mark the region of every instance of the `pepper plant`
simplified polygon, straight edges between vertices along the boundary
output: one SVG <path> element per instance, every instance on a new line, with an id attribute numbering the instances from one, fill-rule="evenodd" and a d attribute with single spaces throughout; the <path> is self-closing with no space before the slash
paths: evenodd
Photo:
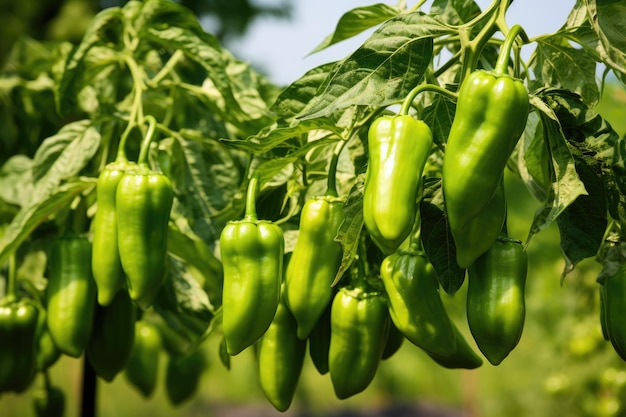
<path id="1" fill-rule="evenodd" d="M 624 311 L 626 200 L 625 141 L 596 110 L 607 78 L 626 84 L 626 47 L 620 29 L 626 10 L 620 2 L 579 0 L 557 32 L 530 38 L 521 26 L 506 23 L 510 0 L 495 0 L 483 10 L 473 1 L 461 0 L 365 5 L 345 13 L 332 33 L 312 52 L 318 52 L 372 27 L 376 30 L 353 52 L 341 60 L 314 67 L 288 86 L 276 86 L 246 62 L 236 59 L 185 7 L 168 0 L 145 0 L 108 8 L 96 15 L 78 45 L 19 40 L 0 75 L 0 265 L 4 265 L 0 297 L 6 335 L 19 328 L 19 309 L 35 307 L 21 336 L 2 344 L 2 391 L 21 391 L 40 382 L 33 370 L 43 375 L 46 397 L 64 404 L 47 371 L 62 354 L 86 359 L 82 415 L 94 415 L 95 381 L 123 374 L 147 398 L 154 393 L 159 351 L 169 355 L 167 387 L 172 404 L 179 405 L 196 392 L 206 365 L 200 351 L 205 344 L 218 344 L 220 361 L 227 367 L 246 349 L 259 351 L 259 383 L 273 406 L 282 411 L 291 405 L 307 349 L 321 375 L 328 373 L 338 398 L 352 397 L 367 389 L 383 357 L 391 360 L 404 337 L 428 360 L 450 369 L 486 367 L 473 342 L 493 366 L 511 359 L 525 324 L 525 284 L 537 277 L 526 276 L 534 237 L 554 223 L 558 227 L 565 268 L 553 278 L 563 282 L 582 260 L 593 258 L 603 267 L 596 286 L 604 305 L 596 322 L 619 357 L 624 358 L 626 329 L 620 316 Z M 507 219 L 517 211 L 506 191 L 505 173 L 519 178 L 539 207 L 525 236 L 508 236 Z M 111 319 L 126 329 L 124 347 L 110 366 L 99 355 L 111 332 L 102 314 L 129 295 L 133 311 Z M 458 298 L 467 273 L 469 337 L 447 316 L 441 293 Z M 62 247 L 69 233 L 80 248 L 79 260 Z M 59 297 L 57 293 L 73 286 L 84 288 L 84 297 Z M 8 364 L 26 369 L 19 379 L 10 375 Z M 18 352 L 36 352 L 18 364 L 13 357 Z M 522 47 L 535 49 L 526 61 L 520 52 Z M 58 331 L 69 326 L 77 329 L 76 336 Z M 503 298 L 514 287 L 515 297 Z"/>

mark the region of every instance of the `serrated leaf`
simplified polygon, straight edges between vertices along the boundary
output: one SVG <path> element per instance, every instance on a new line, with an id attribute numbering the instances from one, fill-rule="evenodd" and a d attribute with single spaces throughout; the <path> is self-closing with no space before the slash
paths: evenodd
<path id="1" fill-rule="evenodd" d="M 324 89 L 299 114 L 300 119 L 309 119 L 328 115 L 339 109 L 355 105 L 362 105 L 380 107 L 401 101 L 419 82 L 430 64 L 433 51 L 433 38 L 450 32 L 446 26 L 434 17 L 415 12 L 401 15 L 386 22 L 356 51 L 337 66 L 324 84 Z"/>
<path id="2" fill-rule="evenodd" d="M 0 264 L 4 264 L 10 254 L 14 252 L 30 235 L 40 224 L 44 222 L 53 214 L 63 208 L 68 206 L 76 196 L 94 184 L 90 182 L 74 182 L 64 184 L 54 190 L 51 194 L 31 205 L 23 207 L 13 219 L 5 231 L 0 241 Z"/>
<path id="3" fill-rule="evenodd" d="M 30 204 L 48 197 L 62 181 L 77 176 L 93 157 L 99 148 L 101 135 L 88 119 L 67 124 L 61 128 L 58 133 L 44 140 L 33 157 L 32 173 L 34 184 Z"/>
<path id="4" fill-rule="evenodd" d="M 334 33 L 325 38 L 309 55 L 318 52 L 344 40 L 348 39 L 395 16 L 399 13 L 398 9 L 385 4 L 380 3 L 368 6 L 358 7 L 347 12 L 341 17 L 335 29 Z"/>

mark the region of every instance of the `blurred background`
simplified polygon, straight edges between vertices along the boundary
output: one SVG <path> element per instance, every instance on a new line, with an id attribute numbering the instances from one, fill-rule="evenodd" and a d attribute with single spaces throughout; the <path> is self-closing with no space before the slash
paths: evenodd
<path id="1" fill-rule="evenodd" d="M 599 321 L 599 301 L 596 280 L 600 267 L 591 259 L 580 263 L 561 285 L 560 278 L 564 265 L 559 246 L 559 232 L 555 224 L 532 239 L 528 248 L 530 264 L 527 286 L 527 315 L 525 329 L 518 347 L 497 368 L 487 364 L 474 371 L 449 371 L 438 366 L 417 348 L 405 342 L 398 353 L 382 363 L 373 384 L 363 393 L 344 401 L 335 398 L 328 375 L 319 376 L 308 357 L 292 407 L 284 416 L 508 416 L 626 416 L 626 366 L 602 336 Z M 366 33 L 316 54 L 307 56 L 335 27 L 342 14 L 353 8 L 375 3 L 367 0 L 180 0 L 196 13 L 206 30 L 214 34 L 240 59 L 248 61 L 277 85 L 287 85 L 315 66 L 342 58 L 356 49 L 371 32 Z M 247 350 L 233 359 L 230 372 L 218 360 L 218 338 L 209 338 L 204 345 L 209 363 L 196 397 L 176 409 L 168 403 L 161 383 L 151 398 L 145 399 L 120 375 L 111 383 L 99 381 L 97 395 L 99 417 L 136 416 L 280 416 L 264 398 L 257 382 L 252 350 Z M 25 35 L 41 40 L 69 40 L 78 42 L 91 18 L 102 8 L 120 5 L 120 0 L 0 0 L 0 66 L 17 38 Z M 508 23 L 520 23 L 531 37 L 553 32 L 562 25 L 575 0 L 516 0 L 510 8 Z M 513 237 L 525 240 L 534 214 L 539 205 L 516 178 L 507 177 L 510 204 L 515 207 L 509 220 L 509 231 Z M 64 356 L 52 369 L 52 378 L 68 395 L 68 416 L 78 416 L 82 361 Z M 626 130 L 625 108 L 626 94 L 622 86 L 608 83 L 598 110 L 623 137 Z M 19 395 L 3 395 L 0 399 L 0 417 L 32 416 L 32 391 Z M 464 313 L 464 286 L 454 297 L 444 296 L 450 312 L 465 334 L 469 336 Z M 533 52 L 530 44 L 523 52 L 527 58 Z M 480 0 L 478 4 L 484 8 L 490 1 Z M 163 379 L 165 364 L 162 360 L 160 374 Z M 394 6 L 396 1 L 383 1 Z"/>

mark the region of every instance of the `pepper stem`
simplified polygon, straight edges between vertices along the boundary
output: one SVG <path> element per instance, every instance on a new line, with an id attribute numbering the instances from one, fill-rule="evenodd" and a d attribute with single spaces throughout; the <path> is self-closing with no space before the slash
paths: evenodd
<path id="1" fill-rule="evenodd" d="M 248 185 L 246 198 L 245 219 L 247 221 L 251 221 L 253 222 L 258 220 L 256 209 L 256 198 L 258 190 L 258 185 L 259 179 L 257 175 L 254 175 L 250 180 Z"/>
<path id="2" fill-rule="evenodd" d="M 8 263 L 8 271 L 7 290 L 5 296 L 5 300 L 9 303 L 14 302 L 17 298 L 17 289 L 16 256 L 14 252 L 9 256 Z"/>
<path id="3" fill-rule="evenodd" d="M 507 35 L 501 48 L 495 67 L 495 71 L 496 75 L 504 75 L 507 71 L 509 61 L 510 57 L 510 52 L 514 42 L 516 38 L 522 29 L 520 25 L 514 25 L 510 30 Z"/>
<path id="4" fill-rule="evenodd" d="M 156 126 L 156 121 L 154 117 L 150 115 L 144 117 L 144 121 L 148 123 L 148 130 L 142 142 L 138 159 L 137 164 L 147 166 L 148 164 L 148 157 L 149 149 L 153 139 Z"/>
<path id="5" fill-rule="evenodd" d="M 336 174 L 338 162 L 339 157 L 347 141 L 341 140 L 336 146 L 334 150 L 333 155 L 330 162 L 328 175 L 327 182 L 327 187 L 326 196 L 337 197 L 338 195 L 336 183 Z"/>
<path id="6" fill-rule="evenodd" d="M 457 96 L 456 94 L 442 87 L 432 84 L 420 84 L 411 90 L 407 95 L 403 101 L 402 106 L 399 112 L 400 115 L 408 115 L 409 110 L 416 96 L 422 92 L 426 91 L 430 91 L 439 93 L 445 96 L 454 101 L 456 100 Z"/>

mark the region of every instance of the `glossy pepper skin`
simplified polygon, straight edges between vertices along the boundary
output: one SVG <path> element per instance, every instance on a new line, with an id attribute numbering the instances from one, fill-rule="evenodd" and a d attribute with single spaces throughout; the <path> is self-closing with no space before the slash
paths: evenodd
<path id="1" fill-rule="evenodd" d="M 130 358 L 124 371 L 127 379 L 146 398 L 152 395 L 156 386 L 158 378 L 159 362 L 159 356 L 162 344 L 161 340 L 161 336 L 156 326 L 143 320 L 140 320 L 135 323 L 135 338 Z"/>
<path id="2" fill-rule="evenodd" d="M 341 244 L 333 240 L 344 218 L 343 200 L 335 197 L 326 196 L 311 199 L 305 203 L 301 213 L 299 233 L 295 247 L 286 269 L 285 302 L 298 323 L 298 338 L 306 339 L 330 302 L 333 290 L 331 286 L 340 267 L 343 251 Z"/>
<path id="3" fill-rule="evenodd" d="M 335 394 L 338 399 L 345 399 L 361 392 L 369 386 L 375 375 L 384 351 L 389 330 L 390 319 L 384 296 L 381 292 L 375 291 L 360 287 L 349 288 L 345 287 L 339 290 L 333 301 L 331 311 L 331 335 L 329 353 L 329 371 Z"/>
<path id="4" fill-rule="evenodd" d="M 389 253 L 398 248 L 408 236 L 413 228 L 421 186 L 422 173 L 433 143 L 431 131 L 425 123 L 407 115 L 381 116 L 371 124 L 368 133 L 368 154 L 369 158 L 363 194 L 363 215 L 365 225 L 372 239 L 383 252 Z"/>
<path id="5" fill-rule="evenodd" d="M 125 276 L 122 268 L 118 244 L 116 193 L 118 185 L 126 171 L 134 166 L 128 162 L 115 162 L 106 166 L 99 176 L 96 187 L 97 197 L 97 210 L 93 221 L 92 266 L 93 275 L 97 288 L 97 300 L 100 305 L 107 306 L 112 302 L 115 295 L 125 284 Z"/>
<path id="6" fill-rule="evenodd" d="M 284 239 L 282 229 L 277 225 L 271 222 L 257 219 L 254 201 L 256 197 L 257 179 L 253 178 L 249 185 L 245 219 L 230 222 L 225 226 L 220 236 L 220 249 L 224 272 L 223 296 L 222 300 L 224 336 L 228 353 L 234 356 L 253 344 L 263 335 L 270 325 L 278 307 L 283 273 Z"/>
<path id="7" fill-rule="evenodd" d="M 507 208 L 506 203 L 503 183 L 501 181 L 493 197 L 484 209 L 475 217 L 470 220 L 464 229 L 460 230 L 451 230 L 456 248 L 456 260 L 458 265 L 464 269 L 469 267 L 483 254 L 491 247 L 499 235 L 505 222 Z"/>
<path id="8" fill-rule="evenodd" d="M 441 366 L 450 369 L 474 369 L 480 367 L 483 362 L 482 360 L 469 345 L 457 326 L 453 322 L 453 329 L 455 333 L 456 343 L 456 348 L 453 353 L 445 355 L 439 355 L 426 352 L 433 360 Z"/>
<path id="9" fill-rule="evenodd" d="M 121 290 L 115 296 L 111 303 L 105 307 L 99 306 L 96 309 L 93 332 L 86 349 L 87 358 L 97 375 L 110 382 L 114 379 L 117 374 L 123 370 L 130 359 L 131 352 L 133 348 L 135 333 L 136 310 L 127 292 Z"/>
<path id="10" fill-rule="evenodd" d="M 456 339 L 452 323 L 449 318 L 439 294 L 439 284 L 433 267 L 422 252 L 413 249 L 409 250 L 399 250 L 388 256 L 382 261 L 380 273 L 387 297 L 391 319 L 400 332 L 412 343 L 428 352 L 443 356 L 452 354 L 456 349 Z"/>
<path id="11" fill-rule="evenodd" d="M 86 238 L 78 236 L 60 237 L 52 243 L 49 256 L 49 280 L 46 292 L 47 304 L 47 326 L 54 343 L 61 352 L 73 357 L 79 357 L 83 352 L 91 335 L 96 301 L 96 286 L 91 273 L 91 258 L 92 250 L 91 243 Z"/>
<path id="12" fill-rule="evenodd" d="M 494 243 L 492 247 L 471 266 L 468 271 L 467 318 L 470 330 L 480 350 L 493 365 L 498 365 L 514 348 L 520 340 L 524 325 L 525 315 L 525 299 L 524 295 L 528 261 L 526 252 L 521 242 L 505 237 L 501 237 Z"/>
<path id="13" fill-rule="evenodd" d="M 174 406 L 178 406 L 193 396 L 197 390 L 201 375 L 205 371 L 207 364 L 204 353 L 197 349 L 184 355 L 178 356 L 171 356 L 167 365 L 165 385 L 166 393 L 169 400 Z"/>
<path id="14" fill-rule="evenodd" d="M 21 394 L 31 383 L 36 374 L 36 355 L 35 351 L 38 320 L 38 309 L 32 304 L 25 301 L 14 301 L 0 306 L 0 393 L 10 391 Z"/>
<path id="15" fill-rule="evenodd" d="M 292 402 L 302 370 L 306 349 L 306 341 L 299 338 L 297 334 L 298 327 L 296 320 L 281 301 L 271 324 L 265 333 L 257 343 L 257 360 L 259 383 L 266 397 L 277 410 L 283 412 L 289 408 Z"/>
<path id="16" fill-rule="evenodd" d="M 512 44 L 519 31 L 519 26 L 515 25 L 511 30 L 503 46 L 494 72 L 479 70 L 472 72 L 462 83 L 458 95 L 456 111 L 445 150 L 442 169 L 444 198 L 449 224 L 454 235 L 464 230 L 470 221 L 478 215 L 491 201 L 502 178 L 505 166 L 525 127 L 529 109 L 529 98 L 525 87 L 521 81 L 508 75 L 508 59 Z"/>
<path id="17" fill-rule="evenodd" d="M 122 266 L 127 278 L 128 289 L 131 299 L 144 309 L 149 307 L 161 286 L 164 275 L 167 244 L 168 223 L 173 202 L 173 190 L 170 180 L 163 174 L 153 171 L 146 164 L 140 164 L 137 169 L 126 172 L 118 184 L 116 198 L 119 252 Z"/>

